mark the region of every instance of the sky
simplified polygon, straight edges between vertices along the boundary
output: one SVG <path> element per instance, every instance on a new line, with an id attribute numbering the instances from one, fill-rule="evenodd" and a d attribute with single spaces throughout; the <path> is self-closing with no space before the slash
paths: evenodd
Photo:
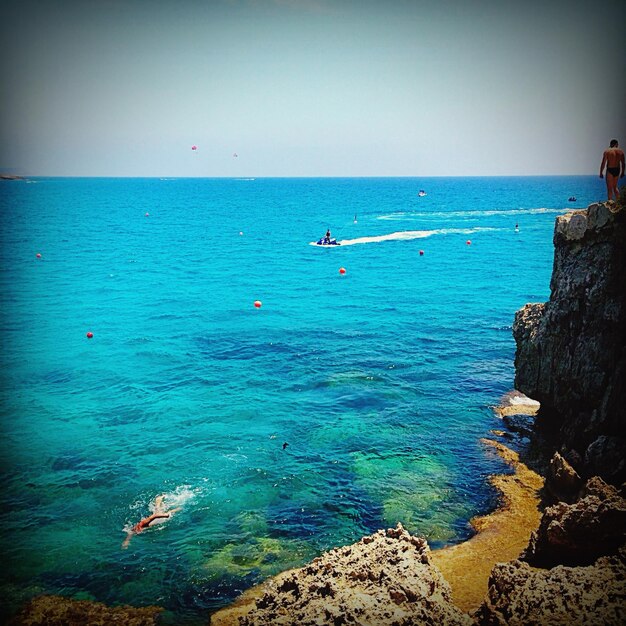
<path id="1" fill-rule="evenodd" d="M 0 172 L 36 176 L 472 176 L 598 174 L 602 152 L 613 137 L 626 144 L 626 3 L 621 0 L 542 0 L 24 0 L 6 0 L 0 26 Z"/>

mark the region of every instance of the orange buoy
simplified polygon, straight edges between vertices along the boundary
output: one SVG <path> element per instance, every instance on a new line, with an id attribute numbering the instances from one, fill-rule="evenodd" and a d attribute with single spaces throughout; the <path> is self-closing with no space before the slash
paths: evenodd
<path id="1" fill-rule="evenodd" d="M 93 333 L 90 331 L 86 333 L 86 337 L 89 339 L 93 338 Z"/>
<path id="2" fill-rule="evenodd" d="M 420 256 L 423 256 L 424 254 L 424 250 L 420 250 L 419 253 Z"/>
<path id="3" fill-rule="evenodd" d="M 339 267 L 339 274 L 343 275 L 343 274 L 347 273 L 346 272 L 345 268 L 341 267 L 340 269 Z"/>
<path id="4" fill-rule="evenodd" d="M 257 299 L 254 303 L 254 305 L 257 309 L 261 308 L 262 304 L 262 302 L 258 300 Z"/>
<path id="5" fill-rule="evenodd" d="M 42 257 L 41 253 L 37 253 L 36 256 L 36 258 L 41 259 L 39 258 L 43 258 Z"/>
<path id="6" fill-rule="evenodd" d="M 467 240 L 466 243 L 467 245 L 471 245 L 471 240 Z"/>

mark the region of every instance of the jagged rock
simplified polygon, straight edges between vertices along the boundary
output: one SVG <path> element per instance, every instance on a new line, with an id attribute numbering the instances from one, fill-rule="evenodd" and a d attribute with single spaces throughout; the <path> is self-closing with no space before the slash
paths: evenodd
<path id="1" fill-rule="evenodd" d="M 553 456 L 549 464 L 545 484 L 546 489 L 558 500 L 566 502 L 573 502 L 580 490 L 583 484 L 581 478 L 571 465 L 557 452 Z"/>
<path id="2" fill-rule="evenodd" d="M 589 472 L 593 474 L 603 475 L 607 480 L 618 482 L 621 477 L 625 475 L 626 457 L 626 440 L 616 437 L 610 437 L 602 435 L 590 444 L 585 453 L 585 464 Z"/>
<path id="3" fill-rule="evenodd" d="M 431 562 L 429 549 L 425 539 L 413 537 L 399 524 L 395 529 L 382 530 L 350 546 L 329 551 L 302 568 L 281 574 L 268 583 L 262 596 L 256 600 L 256 607 L 237 619 L 241 626 L 307 625 L 364 624 L 407 626 L 415 624 L 470 625 L 472 620 L 452 604 L 450 588 L 438 570 Z"/>
<path id="4" fill-rule="evenodd" d="M 549 567 L 560 564 L 573 565 L 588 565 L 600 556 L 611 554 L 626 541 L 626 501 L 614 487 L 606 484 L 598 476 L 589 481 L 583 489 L 581 499 L 573 504 L 559 503 L 544 510 L 538 530 L 532 533 L 529 545 L 521 558 L 534 566 Z"/>
<path id="5" fill-rule="evenodd" d="M 626 212 L 601 203 L 557 218 L 554 235 L 555 250 L 550 301 L 544 304 L 528 304 L 516 313 L 513 332 L 517 346 L 515 388 L 542 403 L 535 424 L 540 433 L 555 441 L 557 449 L 563 446 L 581 451 L 585 460 L 582 470 L 586 478 L 596 473 L 616 484 L 626 480 L 626 438 L 626 273 Z"/>
<path id="6" fill-rule="evenodd" d="M 507 626 L 552 625 L 581 626 L 586 625 L 621 626 L 626 622 L 626 550 L 622 549 L 616 556 L 599 558 L 592 566 L 574 567 L 559 566 L 549 570 L 537 570 L 518 560 L 496 565 L 491 576 L 488 596 L 474 616 L 478 626 Z"/>
<path id="7" fill-rule="evenodd" d="M 534 418 L 535 417 L 523 414 L 513 414 L 511 415 L 504 415 L 502 419 L 504 423 L 510 431 L 524 437 L 529 437 L 533 434 Z"/>
<path id="8" fill-rule="evenodd" d="M 589 496 L 593 496 L 602 501 L 613 499 L 618 495 L 619 497 L 624 498 L 625 496 L 623 487 L 620 491 L 613 486 L 608 484 L 598 476 L 595 476 L 588 480 L 582 488 L 579 495 L 579 499 L 583 499 Z"/>
<path id="9" fill-rule="evenodd" d="M 563 458 L 576 470 L 581 467 L 583 463 L 583 459 L 579 453 L 575 450 L 569 450 L 565 448 L 561 450 Z"/>
<path id="10" fill-rule="evenodd" d="M 164 609 L 154 606 L 138 608 L 127 606 L 110 607 L 102 603 L 83 600 L 74 600 L 60 596 L 43 595 L 35 598 L 30 602 L 9 622 L 9 626 L 109 626 L 114 623 L 123 626 L 153 626 L 157 623 L 157 616 Z"/>

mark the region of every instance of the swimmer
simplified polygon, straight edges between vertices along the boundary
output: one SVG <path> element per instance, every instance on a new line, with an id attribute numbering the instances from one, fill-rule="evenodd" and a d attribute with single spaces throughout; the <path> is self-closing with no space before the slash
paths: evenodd
<path id="1" fill-rule="evenodd" d="M 286 441 L 284 444 L 283 442 L 282 449 L 285 450 L 288 446 L 289 445 Z"/>
<path id="2" fill-rule="evenodd" d="M 155 498 L 154 505 L 154 513 L 147 517 L 142 519 L 136 524 L 132 528 L 128 533 L 122 545 L 123 549 L 127 548 L 133 535 L 141 533 L 146 529 L 156 520 L 170 518 L 175 513 L 182 509 L 179 507 L 165 511 L 164 512 L 162 504 L 165 497 L 163 494 Z"/>

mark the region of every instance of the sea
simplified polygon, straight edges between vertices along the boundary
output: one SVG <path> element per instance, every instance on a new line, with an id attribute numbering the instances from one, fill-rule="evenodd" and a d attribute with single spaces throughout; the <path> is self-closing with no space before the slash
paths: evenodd
<path id="1" fill-rule="evenodd" d="M 503 425 L 492 409 L 513 386 L 515 345 L 511 330 L 515 311 L 527 303 L 549 299 L 555 217 L 604 198 L 604 182 L 593 176 L 554 177 L 390 178 L 38 178 L 0 182 L 1 420 L 3 481 L 0 514 L 3 567 L 0 576 L 3 620 L 37 594 L 47 593 L 108 603 L 164 606 L 163 623 L 197 626 L 244 590 L 285 569 L 301 566 L 322 552 L 400 522 L 412 533 L 426 537 L 433 549 L 466 540 L 472 533 L 470 518 L 494 510 L 499 500 L 487 478 L 508 468 L 481 440 Z M 151 513 L 160 494 L 165 509 L 175 511 L 121 546 L 132 526 Z M 328 229 L 341 246 L 315 245 Z"/>

